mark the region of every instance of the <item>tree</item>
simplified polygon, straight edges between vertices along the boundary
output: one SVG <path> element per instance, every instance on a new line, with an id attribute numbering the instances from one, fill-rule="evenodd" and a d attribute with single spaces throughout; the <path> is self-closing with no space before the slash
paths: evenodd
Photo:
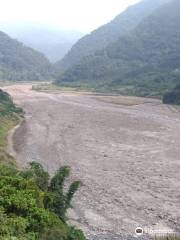
<path id="1" fill-rule="evenodd" d="M 51 180 L 50 183 L 49 190 L 50 194 L 47 196 L 45 205 L 58 215 L 63 221 L 65 221 L 65 217 L 67 210 L 67 209 L 71 207 L 71 202 L 74 195 L 78 189 L 80 185 L 80 181 L 76 181 L 71 184 L 67 193 L 64 193 L 64 185 L 67 178 L 69 177 L 70 173 L 70 169 L 68 166 L 64 166 L 59 169 Z"/>
<path id="2" fill-rule="evenodd" d="M 66 223 L 65 215 L 67 208 L 71 207 L 71 201 L 74 194 L 79 187 L 79 182 L 73 182 L 70 186 L 68 191 L 64 194 L 64 187 L 65 181 L 70 174 L 70 167 L 61 167 L 50 181 L 49 173 L 47 173 L 43 168 L 41 164 L 34 162 L 30 163 L 30 168 L 23 171 L 18 170 L 14 165 L 0 165 L 0 238 L 10 240 L 10 239 L 23 240 L 57 240 L 85 240 L 84 234 L 79 230 L 70 226 Z"/>
<path id="3" fill-rule="evenodd" d="M 164 94 L 163 99 L 163 103 L 166 104 L 180 105 L 180 84 L 178 84 L 173 90 Z"/>

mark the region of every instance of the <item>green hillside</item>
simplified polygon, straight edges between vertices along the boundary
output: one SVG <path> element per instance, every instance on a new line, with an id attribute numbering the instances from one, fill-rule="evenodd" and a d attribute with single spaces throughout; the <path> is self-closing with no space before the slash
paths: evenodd
<path id="1" fill-rule="evenodd" d="M 174 88 L 180 81 L 180 1 L 176 0 L 165 4 L 155 11 L 138 25 L 135 30 L 132 31 L 127 35 L 118 39 L 117 43 L 112 44 L 105 49 L 97 52 L 83 59 L 80 64 L 74 66 L 58 78 L 57 83 L 68 85 L 76 85 L 83 84 L 99 90 L 108 91 L 113 91 L 121 93 L 145 96 L 159 96 L 168 90 Z"/>
<path id="2" fill-rule="evenodd" d="M 89 34 L 80 39 L 72 48 L 66 56 L 60 61 L 55 64 L 55 69 L 56 67 L 57 72 L 63 71 L 75 64 L 79 63 L 82 58 L 90 54 L 94 54 L 98 50 L 104 49 L 106 47 L 111 43 L 115 42 L 118 38 L 127 34 L 135 28 L 144 18 L 148 16 L 156 9 L 165 2 L 170 0 L 144 0 L 130 7 L 110 22 L 101 27 Z"/>
<path id="3" fill-rule="evenodd" d="M 83 34 L 79 32 L 71 30 L 65 30 L 57 28 L 50 27 L 43 24 L 32 23 L 22 22 L 13 22 L 11 21 L 7 23 L 0 23 L 0 28 L 3 32 L 7 33 L 10 37 L 14 38 L 28 46 L 34 49 L 43 53 L 50 61 L 54 63 L 58 61 L 64 57 L 65 55 L 71 48 L 74 43 L 83 36 Z"/>
<path id="4" fill-rule="evenodd" d="M 9 37 L 9 36 L 2 32 L 0 32 L 0 80 L 20 81 L 23 80 L 45 80 L 49 78 L 50 76 L 51 70 L 51 66 L 49 62 L 44 56 L 44 55 L 30 48 L 25 46 L 21 43 Z"/>

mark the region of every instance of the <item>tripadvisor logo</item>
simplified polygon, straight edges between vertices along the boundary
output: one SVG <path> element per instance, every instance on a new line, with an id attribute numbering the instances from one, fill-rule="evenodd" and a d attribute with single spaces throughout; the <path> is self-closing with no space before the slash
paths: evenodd
<path id="1" fill-rule="evenodd" d="M 142 236 L 144 234 L 148 234 L 152 236 L 165 236 L 169 235 L 170 236 L 174 236 L 179 235 L 176 232 L 170 229 L 155 229 L 146 227 L 142 228 L 143 227 L 137 227 L 135 230 L 135 234 L 138 236 Z"/>
<path id="2" fill-rule="evenodd" d="M 135 230 L 135 234 L 138 236 L 144 235 L 143 234 L 143 228 L 139 227 L 138 226 Z"/>

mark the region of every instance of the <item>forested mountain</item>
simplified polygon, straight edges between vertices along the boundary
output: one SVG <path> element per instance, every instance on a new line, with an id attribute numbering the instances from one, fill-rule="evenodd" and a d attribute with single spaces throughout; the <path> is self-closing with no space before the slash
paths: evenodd
<path id="1" fill-rule="evenodd" d="M 30 48 L 25 46 L 21 43 L 11 38 L 6 34 L 2 32 L 0 32 L 0 80 L 46 80 L 50 77 L 51 71 L 51 65 L 44 55 Z"/>
<path id="2" fill-rule="evenodd" d="M 62 59 L 76 41 L 81 38 L 83 34 L 82 33 L 70 30 L 63 30 L 50 27 L 41 25 L 36 25 L 32 23 L 20 23 L 16 22 L 18 23 L 0 23 L 0 29 L 8 34 L 13 38 L 14 38 L 28 46 L 43 53 L 51 62 L 55 62 Z"/>
<path id="3" fill-rule="evenodd" d="M 93 55 L 84 58 L 79 65 L 74 66 L 58 79 L 58 82 L 62 81 L 71 83 L 85 83 L 89 85 L 95 86 L 98 88 L 115 90 L 115 91 L 145 96 L 154 95 L 161 95 L 168 90 L 175 87 L 180 81 L 180 0 L 174 0 L 165 4 L 156 10 L 139 24 L 136 28 L 127 35 L 120 38 L 113 44 L 112 44 L 105 49 L 97 52 Z"/>
<path id="4" fill-rule="evenodd" d="M 56 67 L 57 71 L 63 71 L 75 64 L 77 64 L 83 57 L 96 52 L 96 50 L 100 50 L 106 47 L 111 43 L 115 42 L 118 38 L 127 34 L 137 26 L 143 19 L 149 15 L 162 4 L 166 1 L 170 0 L 144 0 L 135 5 L 131 6 L 125 11 L 116 17 L 115 19 L 82 38 L 75 44 L 65 57 L 61 61 L 56 63 L 55 67 Z"/>

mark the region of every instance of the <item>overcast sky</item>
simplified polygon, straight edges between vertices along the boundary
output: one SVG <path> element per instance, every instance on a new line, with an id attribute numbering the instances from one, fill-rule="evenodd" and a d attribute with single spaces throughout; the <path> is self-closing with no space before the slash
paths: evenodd
<path id="1" fill-rule="evenodd" d="M 95 29 L 101 25 L 109 21 L 126 8 L 127 7 L 141 0 L 0 0 L 0 23 L 13 22 L 31 22 L 44 25 L 52 26 L 52 27 L 75 30 L 82 32 L 89 32 Z"/>

